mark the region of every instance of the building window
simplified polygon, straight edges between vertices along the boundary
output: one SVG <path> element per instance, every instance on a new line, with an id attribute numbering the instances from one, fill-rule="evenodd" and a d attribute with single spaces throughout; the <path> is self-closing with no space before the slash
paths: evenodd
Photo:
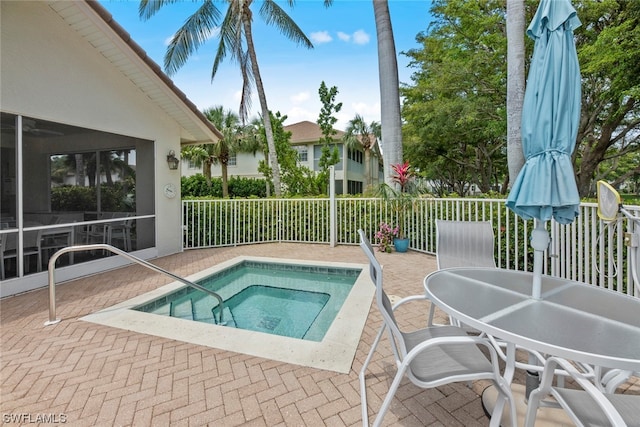
<path id="1" fill-rule="evenodd" d="M 234 152 L 233 154 L 229 154 L 229 156 L 227 165 L 230 166 L 236 166 L 237 164 L 237 156 Z"/>
<path id="2" fill-rule="evenodd" d="M 301 162 L 307 162 L 308 158 L 308 150 L 307 146 L 297 146 L 295 147 L 294 147 L 298 153 L 298 161 Z"/>
<path id="3" fill-rule="evenodd" d="M 349 149 L 348 152 L 348 158 L 353 161 L 357 163 L 362 164 L 363 162 L 363 154 L 361 151 L 357 150 Z"/>
<path id="4" fill-rule="evenodd" d="M 198 167 L 197 162 L 192 159 L 189 159 L 188 162 L 188 169 L 199 169 L 199 165 Z"/>
<path id="5" fill-rule="evenodd" d="M 360 181 L 356 181 L 348 180 L 348 193 L 351 194 L 361 194 L 363 191 L 363 183 Z"/>

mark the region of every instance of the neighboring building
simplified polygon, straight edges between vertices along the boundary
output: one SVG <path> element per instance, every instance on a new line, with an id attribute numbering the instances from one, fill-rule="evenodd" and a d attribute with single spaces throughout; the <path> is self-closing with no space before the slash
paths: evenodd
<path id="1" fill-rule="evenodd" d="M 0 80 L 1 137 L 0 142 L 0 260 L 2 264 L 0 297 L 44 286 L 47 282 L 46 261 L 56 249 L 74 243 L 112 243 L 145 259 L 182 251 L 180 171 L 171 169 L 167 158 L 171 151 L 179 154 L 182 143 L 214 143 L 220 139 L 220 133 L 98 3 L 93 1 L 51 1 L 0 1 L 0 51 L 1 57 Z M 123 265 L 123 257 L 76 253 L 60 260 L 55 278 L 61 281 Z"/>
<path id="2" fill-rule="evenodd" d="M 350 149 L 343 144 L 342 139 L 345 133 L 339 129 L 334 137 L 335 142 L 340 154 L 340 162 L 335 165 L 336 175 L 336 194 L 360 194 L 365 190 L 366 182 L 363 151 L 361 147 Z M 315 122 L 303 121 L 293 124 L 284 126 L 284 130 L 291 133 L 290 145 L 298 151 L 300 164 L 314 171 L 320 171 L 318 164 L 320 159 L 322 145 L 320 141 L 323 135 L 319 126 Z M 262 152 L 255 153 L 238 153 L 233 156 L 228 166 L 228 175 L 237 177 L 264 178 L 258 171 L 259 160 L 265 160 Z M 371 181 L 374 187 L 383 181 L 382 158 L 377 142 L 372 150 L 370 173 L 372 177 Z M 185 158 L 182 162 L 183 176 L 191 176 L 202 172 L 202 167 L 197 166 Z M 212 166 L 212 176 L 217 177 L 221 176 L 221 168 L 219 164 Z"/>

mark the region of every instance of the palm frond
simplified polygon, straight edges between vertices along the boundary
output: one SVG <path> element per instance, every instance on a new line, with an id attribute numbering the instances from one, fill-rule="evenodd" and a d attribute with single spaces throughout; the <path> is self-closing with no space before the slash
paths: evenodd
<path id="1" fill-rule="evenodd" d="M 208 40 L 217 28 L 216 23 L 220 17 L 220 12 L 211 0 L 206 0 L 198 10 L 186 20 L 184 24 L 174 35 L 167 49 L 164 59 L 164 66 L 167 74 L 172 75 L 185 64 L 190 55 L 196 51 L 202 43 Z"/>
<path id="2" fill-rule="evenodd" d="M 202 146 L 189 146 L 181 148 L 181 156 L 185 159 L 189 160 L 194 163 L 197 167 L 201 167 L 204 161 L 209 158 L 209 154 L 206 148 Z"/>
<path id="3" fill-rule="evenodd" d="M 148 20 L 164 6 L 168 4 L 176 3 L 181 0 L 141 0 L 139 6 L 138 10 L 139 16 L 142 20 Z"/>
<path id="4" fill-rule="evenodd" d="M 259 13 L 267 25 L 275 25 L 283 35 L 297 44 L 310 49 L 314 46 L 311 42 L 300 28 L 286 12 L 273 0 L 265 0 L 262 4 Z M 292 0 L 289 5 L 293 5 Z"/>
<path id="5" fill-rule="evenodd" d="M 212 68 L 211 79 L 213 81 L 219 67 L 226 57 L 227 54 L 230 50 L 232 60 L 238 61 L 239 59 L 238 50 L 242 51 L 242 27 L 235 12 L 236 8 L 231 3 L 220 26 L 220 31 L 219 35 L 220 41 Z"/>

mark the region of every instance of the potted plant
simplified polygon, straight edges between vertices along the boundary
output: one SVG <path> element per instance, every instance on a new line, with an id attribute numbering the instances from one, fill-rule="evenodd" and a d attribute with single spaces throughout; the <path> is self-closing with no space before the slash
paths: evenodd
<path id="1" fill-rule="evenodd" d="M 375 237 L 379 243 L 378 247 L 379 251 L 388 253 L 392 252 L 394 241 L 398 235 L 398 226 L 394 227 L 382 221 L 379 225 L 379 230 L 375 233 Z"/>
<path id="2" fill-rule="evenodd" d="M 397 184 L 397 188 L 392 187 L 385 184 L 381 185 L 381 193 L 383 198 L 389 202 L 394 212 L 394 217 L 398 224 L 393 228 L 398 231 L 394 239 L 394 246 L 397 252 L 406 252 L 409 244 L 409 239 L 405 233 L 406 217 L 407 211 L 413 207 L 414 200 L 416 193 L 413 181 L 413 173 L 411 172 L 409 162 L 391 165 L 395 175 L 392 178 L 393 182 Z"/>

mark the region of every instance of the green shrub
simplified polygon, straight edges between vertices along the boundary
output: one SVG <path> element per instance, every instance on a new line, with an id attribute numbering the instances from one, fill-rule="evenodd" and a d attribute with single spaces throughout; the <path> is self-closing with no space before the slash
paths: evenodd
<path id="1" fill-rule="evenodd" d="M 233 177 L 228 180 L 229 192 L 231 197 L 243 198 L 252 197 L 252 196 L 261 198 L 266 197 L 266 184 L 264 179 L 259 179 L 239 177 Z"/>
<path id="2" fill-rule="evenodd" d="M 181 193 L 183 198 L 194 197 L 205 197 L 222 198 L 222 182 L 221 178 L 212 178 L 210 188 L 207 184 L 204 175 L 200 174 L 181 178 Z M 245 198 L 254 196 L 261 197 L 266 197 L 266 185 L 264 179 L 257 179 L 238 177 L 232 177 L 228 180 L 229 194 L 230 198 Z"/>

